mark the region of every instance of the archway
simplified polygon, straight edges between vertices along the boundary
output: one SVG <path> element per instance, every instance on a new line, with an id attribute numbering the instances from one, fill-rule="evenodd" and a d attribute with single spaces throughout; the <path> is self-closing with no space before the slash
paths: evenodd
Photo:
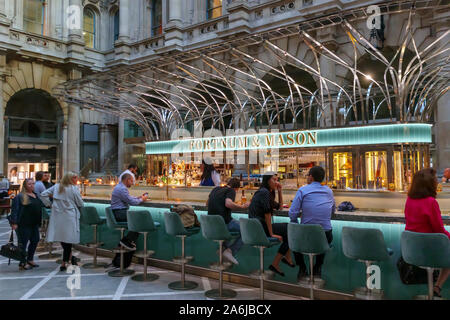
<path id="1" fill-rule="evenodd" d="M 58 101 L 47 92 L 39 89 L 24 89 L 14 94 L 8 102 L 6 106 L 5 114 L 6 120 L 5 136 L 7 145 L 7 152 L 6 157 L 8 164 L 8 177 L 15 183 L 21 183 L 24 179 L 29 177 L 33 178 L 37 171 L 49 171 L 51 175 L 52 179 L 57 179 L 60 174 L 61 151 L 60 144 L 61 130 L 63 119 L 63 113 Z"/>

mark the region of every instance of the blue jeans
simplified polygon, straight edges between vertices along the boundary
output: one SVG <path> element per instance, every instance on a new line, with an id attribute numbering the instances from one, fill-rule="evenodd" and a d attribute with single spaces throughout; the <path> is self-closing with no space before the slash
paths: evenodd
<path id="1" fill-rule="evenodd" d="M 234 257 L 241 248 L 243 244 L 241 237 L 240 235 L 234 242 L 233 244 L 229 243 L 232 241 L 228 241 L 224 242 L 224 246 L 225 248 L 229 248 L 232 252 L 232 253 Z M 240 226 L 239 222 L 233 219 L 227 224 L 227 227 L 228 231 L 233 232 L 240 232 Z"/>

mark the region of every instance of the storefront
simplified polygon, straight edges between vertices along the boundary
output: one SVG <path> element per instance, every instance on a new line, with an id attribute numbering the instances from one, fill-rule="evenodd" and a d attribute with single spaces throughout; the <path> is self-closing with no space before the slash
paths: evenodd
<path id="1" fill-rule="evenodd" d="M 201 159 L 211 158 L 224 183 L 231 176 L 240 177 L 244 186 L 253 187 L 258 185 L 261 174 L 268 171 L 276 171 L 285 189 L 294 189 L 306 183 L 306 175 L 310 167 L 317 165 L 323 166 L 327 171 L 326 183 L 333 189 L 357 189 L 403 191 L 410 182 L 413 173 L 429 165 L 429 145 L 431 141 L 431 125 L 427 124 L 410 123 L 313 130 L 260 133 L 222 137 L 186 138 L 178 140 L 147 142 L 146 146 L 148 179 L 146 183 L 151 185 L 186 186 L 199 186 L 201 172 L 200 167 Z"/>

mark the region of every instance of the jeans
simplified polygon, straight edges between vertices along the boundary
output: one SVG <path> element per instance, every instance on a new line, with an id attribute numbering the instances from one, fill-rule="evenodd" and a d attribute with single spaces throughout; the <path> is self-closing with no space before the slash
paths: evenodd
<path id="1" fill-rule="evenodd" d="M 306 266 L 302 254 L 294 251 L 294 255 L 296 263 L 299 267 L 300 269 L 305 270 L 306 270 Z M 320 268 L 323 264 L 325 256 L 325 254 L 321 254 L 316 256 L 316 264 L 315 262 L 314 268 Z M 329 245 L 332 242 L 333 238 L 332 234 L 332 230 L 327 230 L 329 231 L 325 231 L 325 234 Z"/>
<path id="2" fill-rule="evenodd" d="M 112 210 L 117 222 L 127 222 L 127 209 L 120 209 L 118 210 Z M 127 234 L 122 240 L 127 239 L 125 240 L 136 242 L 139 236 L 139 233 L 131 231 L 130 230 Z"/>
<path id="3" fill-rule="evenodd" d="M 25 263 L 28 261 L 34 261 L 34 256 L 38 243 L 40 239 L 39 234 L 39 226 L 19 226 L 16 231 L 19 247 L 23 250 L 27 252 L 27 261 L 21 261 L 21 263 Z"/>
<path id="4" fill-rule="evenodd" d="M 63 261 L 65 262 L 69 262 L 70 257 L 72 250 L 72 245 L 71 243 L 67 243 L 61 242 L 61 246 L 63 247 Z"/>
<path id="5" fill-rule="evenodd" d="M 243 244 L 241 237 L 242 236 L 237 237 L 232 245 L 230 240 L 223 243 L 225 248 L 229 248 L 232 252 L 232 253 L 234 257 L 241 248 Z M 240 226 L 239 222 L 233 219 L 227 224 L 227 227 L 228 231 L 233 232 L 240 232 Z"/>

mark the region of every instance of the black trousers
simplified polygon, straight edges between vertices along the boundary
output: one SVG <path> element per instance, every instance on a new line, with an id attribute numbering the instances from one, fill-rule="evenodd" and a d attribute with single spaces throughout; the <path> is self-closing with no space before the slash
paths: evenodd
<path id="1" fill-rule="evenodd" d="M 122 209 L 118 210 L 112 210 L 114 215 L 117 222 L 127 222 L 127 209 Z M 136 242 L 139 236 L 139 233 L 131 231 L 129 231 L 123 239 L 126 239 L 130 241 Z"/>
<path id="2" fill-rule="evenodd" d="M 67 243 L 61 242 L 61 245 L 63 249 L 63 261 L 65 262 L 69 262 L 70 257 L 72 250 L 72 245 L 71 243 Z"/>
<path id="3" fill-rule="evenodd" d="M 294 255 L 296 263 L 300 268 L 301 269 L 306 270 L 306 266 L 303 258 L 303 254 L 294 251 Z M 325 254 L 321 254 L 316 256 L 316 261 L 314 265 L 314 268 L 320 268 L 323 264 L 325 256 Z M 329 231 L 325 231 L 325 234 L 329 245 L 332 242 L 333 238 L 332 234 L 332 230 L 327 230 Z"/>
<path id="4" fill-rule="evenodd" d="M 285 256 L 289 249 L 287 233 L 287 223 L 274 223 L 273 222 L 272 227 L 273 234 L 282 236 L 283 240 L 282 243 L 279 248 L 277 252 L 284 256 Z M 267 226 L 265 222 L 262 224 L 267 237 L 271 237 Z"/>
<path id="5" fill-rule="evenodd" d="M 39 225 L 31 226 L 24 226 L 20 225 L 16 230 L 16 233 L 18 237 L 18 241 L 19 247 L 23 250 L 27 252 L 27 261 L 22 261 L 20 262 L 25 263 L 28 261 L 34 261 L 34 256 L 38 243 L 40 239 L 39 234 Z"/>

